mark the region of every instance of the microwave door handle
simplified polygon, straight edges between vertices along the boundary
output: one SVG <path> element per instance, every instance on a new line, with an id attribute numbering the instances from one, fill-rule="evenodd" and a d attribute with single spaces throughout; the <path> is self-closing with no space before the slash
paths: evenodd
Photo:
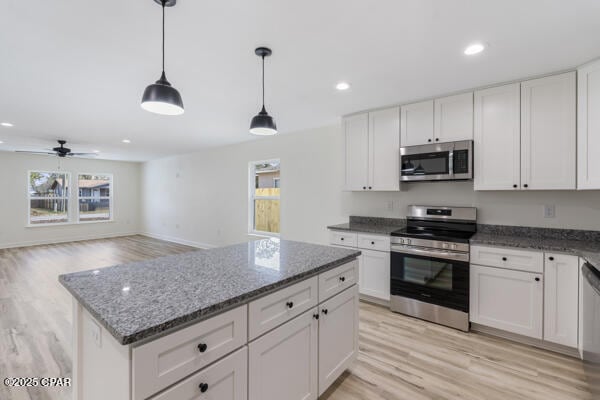
<path id="1" fill-rule="evenodd" d="M 452 148 L 449 153 L 449 174 L 450 176 L 454 175 L 453 155 L 454 153 L 454 145 L 453 143 Z"/>

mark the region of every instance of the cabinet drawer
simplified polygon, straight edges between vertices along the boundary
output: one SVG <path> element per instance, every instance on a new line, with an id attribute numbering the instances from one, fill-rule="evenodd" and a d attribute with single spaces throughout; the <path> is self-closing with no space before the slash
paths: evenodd
<path id="1" fill-rule="evenodd" d="M 372 250 L 386 251 L 390 251 L 390 236 L 370 235 L 358 234 L 358 247 L 363 249 Z"/>
<path id="2" fill-rule="evenodd" d="M 249 340 L 253 340 L 264 333 L 282 324 L 318 304 L 318 277 L 311 278 L 276 292 L 254 301 L 249 304 Z"/>
<path id="3" fill-rule="evenodd" d="M 358 260 L 353 261 L 345 264 L 325 272 L 319 275 L 319 302 L 322 302 L 331 297 L 339 293 L 349 287 L 358 283 Z"/>
<path id="4" fill-rule="evenodd" d="M 487 266 L 491 266 L 516 270 L 539 273 L 543 273 L 543 253 L 539 252 L 508 248 L 480 246 L 471 246 L 471 264 L 477 264 Z"/>
<path id="5" fill-rule="evenodd" d="M 163 389 L 214 361 L 242 346 L 247 343 L 247 307 L 245 305 L 196 324 L 133 349 L 132 360 L 133 385 L 134 400 L 145 399 L 151 395 Z"/>
<path id="6" fill-rule="evenodd" d="M 152 398 L 151 400 L 191 400 L 200 398 L 226 400 L 246 400 L 247 396 L 247 363 L 248 351 L 246 346 L 235 353 L 207 368 L 193 375 L 162 393 Z"/>
<path id="7" fill-rule="evenodd" d="M 351 247 L 357 247 L 357 235 L 356 233 L 337 231 L 330 231 L 330 244 Z"/>

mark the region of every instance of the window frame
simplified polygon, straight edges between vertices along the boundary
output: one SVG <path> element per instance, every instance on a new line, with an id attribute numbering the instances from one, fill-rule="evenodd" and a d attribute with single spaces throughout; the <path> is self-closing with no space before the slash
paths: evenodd
<path id="1" fill-rule="evenodd" d="M 43 170 L 28 170 L 27 175 L 26 197 L 27 199 L 27 212 L 26 216 L 27 220 L 26 227 L 44 227 L 66 225 L 72 224 L 72 214 L 71 210 L 72 204 L 72 190 L 71 173 L 66 171 L 54 170 Z M 31 189 L 30 182 L 32 172 L 50 174 L 58 174 L 65 175 L 68 185 L 67 184 L 68 190 L 66 196 L 54 197 L 54 199 L 67 200 L 66 214 L 67 212 L 67 221 L 63 222 L 35 223 L 31 223 L 31 201 L 38 199 L 46 199 L 51 197 L 32 197 L 30 190 Z"/>
<path id="2" fill-rule="evenodd" d="M 100 173 L 76 172 L 76 198 L 75 202 L 76 212 L 76 223 L 79 224 L 102 223 L 114 221 L 114 200 L 113 202 L 114 194 L 114 177 L 112 173 Z M 109 196 L 102 196 L 95 198 L 91 196 L 80 196 L 79 191 L 79 177 L 82 175 L 105 176 L 110 178 L 109 189 Z M 99 220 L 81 221 L 80 204 L 80 199 L 109 199 L 109 219 Z"/>
<path id="3" fill-rule="evenodd" d="M 281 160 L 278 158 L 271 158 L 273 159 L 251 161 L 249 162 L 248 189 L 248 234 L 252 236 L 271 237 L 279 238 L 281 234 L 281 207 L 279 214 L 280 232 L 276 233 L 272 232 L 259 231 L 255 229 L 255 200 L 259 199 L 262 200 L 279 200 L 281 205 L 281 181 L 279 181 L 279 186 L 280 192 L 279 196 L 256 196 L 255 190 L 256 188 L 256 165 L 264 163 L 279 162 L 279 171 L 281 175 Z"/>

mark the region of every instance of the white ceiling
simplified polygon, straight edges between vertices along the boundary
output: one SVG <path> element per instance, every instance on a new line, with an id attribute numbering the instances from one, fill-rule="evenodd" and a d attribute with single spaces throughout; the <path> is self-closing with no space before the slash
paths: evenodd
<path id="1" fill-rule="evenodd" d="M 101 158 L 143 160 L 191 151 L 204 147 L 253 140 L 247 131 L 251 117 L 259 111 L 260 81 L 260 60 L 252 52 L 257 45 L 271 46 L 274 55 L 266 61 L 267 105 L 282 134 L 336 123 L 343 114 L 574 67 L 600 55 L 600 2 L 596 0 L 347 0 L 180 0 L 175 8 L 167 9 L 167 77 L 183 96 L 186 112 L 182 117 L 162 117 L 143 111 L 139 105 L 143 89 L 160 76 L 160 7 L 151 0 L 106 1 L 100 0 L 4 0 L 0 17 L 0 120 L 15 123 L 15 128 L 0 128 L 1 149 L 53 147 L 55 139 L 66 138 L 74 151 L 101 150 Z M 470 58 L 461 53 L 467 44 L 477 40 L 489 43 L 488 50 Z M 343 79 L 353 85 L 348 92 L 336 92 L 333 85 Z M 133 141 L 128 146 L 120 142 L 124 137 Z"/>

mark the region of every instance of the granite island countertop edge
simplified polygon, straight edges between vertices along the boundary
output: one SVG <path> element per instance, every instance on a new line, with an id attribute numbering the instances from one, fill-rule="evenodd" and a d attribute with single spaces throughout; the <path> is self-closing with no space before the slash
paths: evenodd
<path id="1" fill-rule="evenodd" d="M 159 338 L 197 323 L 211 318 L 235 308 L 249 303 L 255 300 L 297 283 L 315 276 L 356 259 L 361 253 L 359 249 L 353 254 L 296 275 L 267 285 L 220 303 L 214 304 L 209 307 L 140 331 L 130 335 L 124 335 L 118 332 L 75 291 L 68 286 L 62 277 L 69 274 L 59 275 L 59 282 L 78 302 L 92 316 L 106 329 L 119 344 L 137 346 Z"/>

